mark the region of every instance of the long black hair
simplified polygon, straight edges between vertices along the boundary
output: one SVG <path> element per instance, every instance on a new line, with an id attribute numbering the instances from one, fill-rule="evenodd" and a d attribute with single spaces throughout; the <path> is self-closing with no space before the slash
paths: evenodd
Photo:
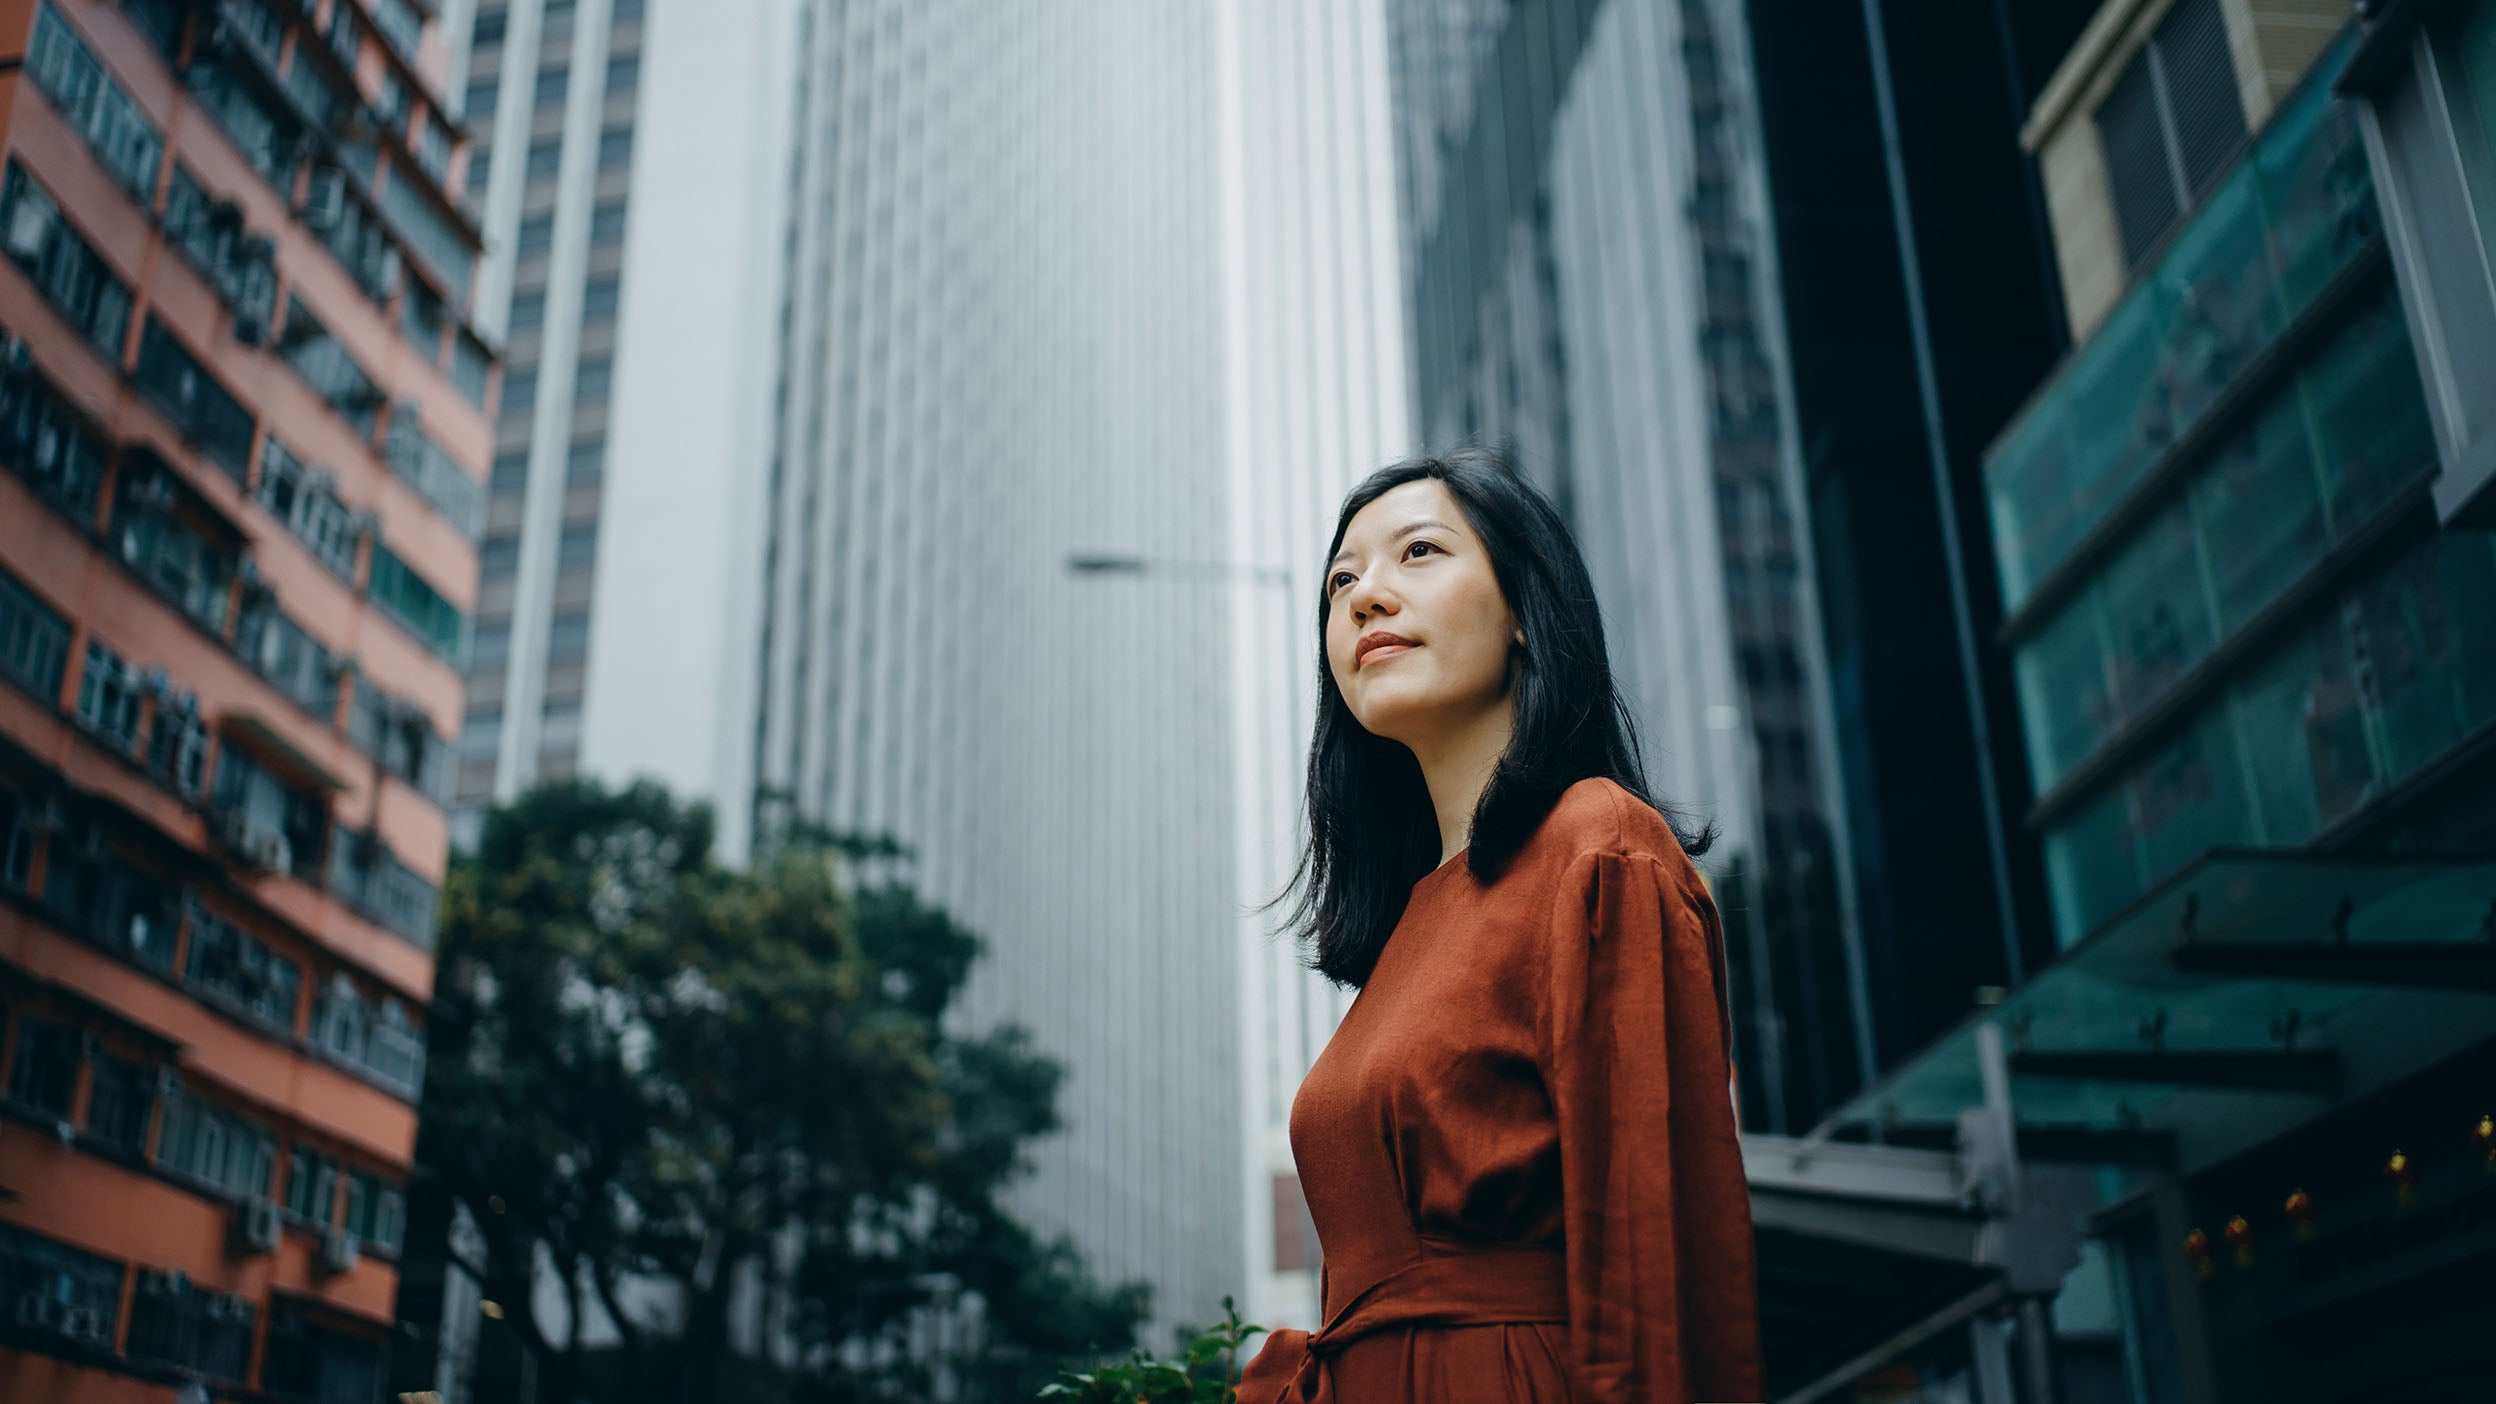
<path id="1" fill-rule="evenodd" d="M 1635 722 L 1611 674 L 1593 582 L 1560 514 L 1494 450 L 1468 448 L 1438 456 L 1409 459 L 1376 471 L 1346 496 L 1326 556 L 1337 553 L 1351 519 L 1381 495 L 1406 483 L 1429 478 L 1443 484 L 1480 540 L 1525 641 L 1512 651 L 1509 682 L 1516 713 L 1514 734 L 1476 806 L 1465 862 L 1474 877 L 1487 882 L 1505 868 L 1569 786 L 1588 777 L 1605 776 L 1662 813 L 1647 791 Z M 1306 776 L 1306 844 L 1285 897 L 1297 892 L 1289 924 L 1314 950 L 1311 966 L 1341 985 L 1365 984 L 1417 881 L 1438 867 L 1442 837 L 1420 765 L 1406 745 L 1371 733 L 1351 714 L 1329 667 L 1324 640 L 1329 603 L 1321 597 L 1319 608 L 1318 705 Z M 1694 856 L 1713 843 L 1714 828 L 1690 830 L 1675 822 L 1675 834 Z"/>

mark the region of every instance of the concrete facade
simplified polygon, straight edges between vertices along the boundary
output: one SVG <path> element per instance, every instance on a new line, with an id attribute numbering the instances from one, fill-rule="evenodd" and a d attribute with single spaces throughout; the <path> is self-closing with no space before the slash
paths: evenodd
<path id="1" fill-rule="evenodd" d="M 0 303 L 0 948 L 0 1398 L 163 1401 L 184 1381 L 278 1395 L 379 1383 L 416 1125 L 436 899 L 448 852 L 448 766 L 459 715 L 493 366 L 467 315 L 477 235 L 455 201 L 464 159 L 440 90 L 446 58 L 438 24 L 403 0 L 236 6 L 222 22 L 174 4 L 15 0 L 0 7 L 0 50 L 27 58 L 0 81 L 7 165 Z"/>

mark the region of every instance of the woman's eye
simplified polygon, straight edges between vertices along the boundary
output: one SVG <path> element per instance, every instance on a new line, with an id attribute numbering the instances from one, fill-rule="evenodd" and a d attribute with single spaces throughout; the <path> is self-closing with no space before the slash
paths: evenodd
<path id="1" fill-rule="evenodd" d="M 1349 572 L 1337 572 L 1328 579 L 1328 594 L 1336 593 L 1354 578 Z"/>
<path id="2" fill-rule="evenodd" d="M 1416 550 L 1425 550 L 1435 553 L 1439 550 L 1434 543 L 1421 540 L 1417 540 L 1408 544 L 1407 555 Z"/>

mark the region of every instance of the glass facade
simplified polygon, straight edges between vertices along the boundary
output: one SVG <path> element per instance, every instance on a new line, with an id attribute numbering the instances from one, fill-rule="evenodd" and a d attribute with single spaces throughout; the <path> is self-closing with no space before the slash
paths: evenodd
<path id="1" fill-rule="evenodd" d="M 2345 46 L 2308 78 L 2256 141 L 2251 156 L 2220 182 L 2159 259 L 2004 435 L 1985 469 L 2006 605 L 2015 612 L 2173 454 L 2190 452 L 2198 429 L 2267 350 L 2378 238 L 2380 226 L 2356 117 L 2331 94 L 2330 82 L 2346 53 Z"/>
<path id="2" fill-rule="evenodd" d="M 2068 946 L 2211 848 L 2297 848 L 2329 835 L 2496 716 L 2496 537 L 2434 530 L 2426 489 L 2437 468 L 2436 436 L 2386 257 L 2355 109 L 2330 87 L 2353 47 L 2346 39 L 2327 54 L 2183 226 L 2167 251 L 2001 439 L 1986 471 L 2058 938 Z"/>

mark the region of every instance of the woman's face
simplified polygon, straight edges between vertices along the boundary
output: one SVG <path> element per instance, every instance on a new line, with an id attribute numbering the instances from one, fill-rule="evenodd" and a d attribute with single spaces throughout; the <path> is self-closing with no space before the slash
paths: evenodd
<path id="1" fill-rule="evenodd" d="M 1363 507 L 1346 526 L 1339 554 L 1327 567 L 1326 653 L 1332 675 L 1354 717 L 1371 733 L 1413 745 L 1455 733 L 1505 700 L 1511 648 L 1522 640 L 1485 548 L 1445 485 L 1431 478 L 1400 484 Z"/>

